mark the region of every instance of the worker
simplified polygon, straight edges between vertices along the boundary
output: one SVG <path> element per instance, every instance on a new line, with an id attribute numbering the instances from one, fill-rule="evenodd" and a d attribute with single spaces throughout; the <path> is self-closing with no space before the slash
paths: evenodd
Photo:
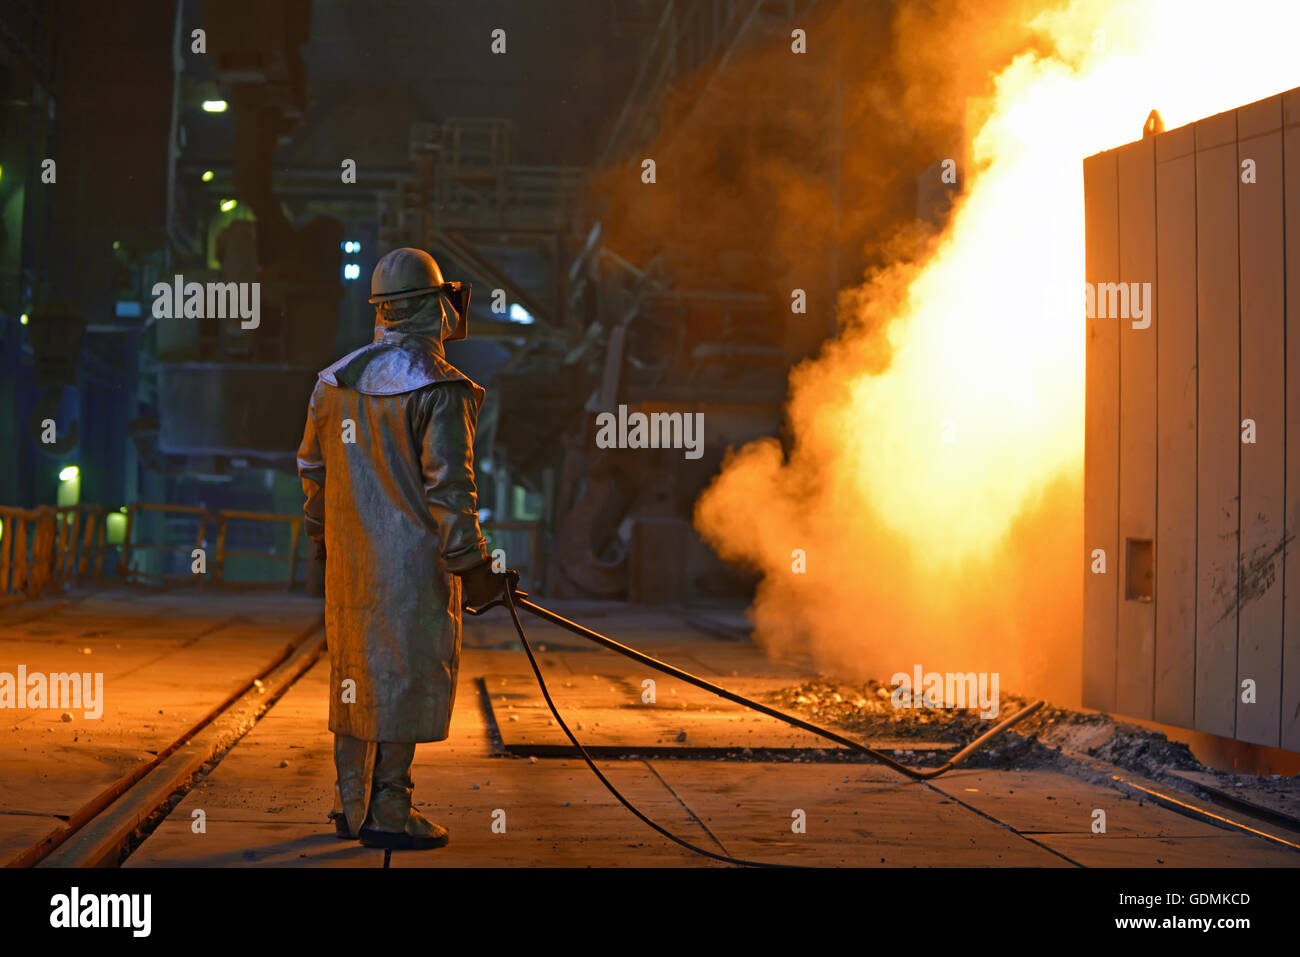
<path id="1" fill-rule="evenodd" d="M 501 596 L 510 572 L 492 566 L 478 517 L 472 442 L 485 390 L 447 362 L 443 342 L 466 337 L 469 283 L 446 283 L 436 261 L 421 249 L 399 248 L 382 257 L 372 275 L 370 303 L 376 306 L 374 340 L 320 372 L 310 399 L 297 463 L 304 493 L 305 528 L 324 564 L 326 637 L 330 661 L 329 727 L 335 736 L 336 788 L 332 818 L 338 836 L 385 849 L 422 849 L 445 845 L 448 831 L 413 808 L 411 767 L 416 744 L 446 739 L 457 683 L 463 605 L 480 606 Z"/>

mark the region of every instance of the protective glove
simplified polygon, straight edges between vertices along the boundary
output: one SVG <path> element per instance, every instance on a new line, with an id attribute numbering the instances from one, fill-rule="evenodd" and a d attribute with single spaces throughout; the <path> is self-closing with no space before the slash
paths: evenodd
<path id="1" fill-rule="evenodd" d="M 462 606 L 479 608 L 502 596 L 509 582 L 518 582 L 518 573 L 511 569 L 498 573 L 493 571 L 491 562 L 487 561 L 468 570 L 460 575 L 462 583 Z"/>

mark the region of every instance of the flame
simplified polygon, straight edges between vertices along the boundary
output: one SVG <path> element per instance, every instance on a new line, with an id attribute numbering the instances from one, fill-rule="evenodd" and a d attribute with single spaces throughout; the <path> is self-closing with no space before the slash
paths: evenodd
<path id="1" fill-rule="evenodd" d="M 791 375 L 789 415 L 794 442 L 787 457 L 774 440 L 752 443 L 733 455 L 697 505 L 696 526 L 723 556 L 755 564 L 764 575 L 753 611 L 761 641 L 779 650 L 809 650 L 820 663 L 880 678 L 918 662 L 943 670 L 1002 670 L 1003 682 L 1077 701 L 1083 550 L 1081 518 L 1084 399 L 1084 244 L 1082 158 L 1139 138 L 1149 109 L 1158 107 L 1169 129 L 1300 85 L 1293 38 L 1300 34 L 1300 3 L 1264 2 L 1246 8 L 1184 0 L 1082 0 L 1041 10 L 1028 24 L 1035 42 L 998 73 L 970 138 L 963 193 L 944 231 L 916 261 L 898 260 L 842 297 L 840 336 Z M 765 520 L 752 521 L 757 502 Z"/>

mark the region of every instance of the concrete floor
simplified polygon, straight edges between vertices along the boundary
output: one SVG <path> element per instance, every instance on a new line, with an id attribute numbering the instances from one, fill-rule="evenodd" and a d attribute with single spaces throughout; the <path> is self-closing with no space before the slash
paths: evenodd
<path id="1" fill-rule="evenodd" d="M 1258 838 L 1222 829 L 1055 771 L 959 770 L 928 784 L 907 781 L 879 766 L 815 760 L 816 738 L 738 709 L 540 622 L 526 622 L 558 706 L 583 741 L 606 748 L 654 752 L 635 759 L 599 759 L 600 767 L 624 794 L 654 820 L 694 843 L 731 856 L 791 864 L 871 866 L 1297 866 L 1300 854 Z M 103 718 L 63 720 L 60 710 L 0 711 L 0 862 L 12 858 L 139 761 L 147 760 L 319 620 L 318 601 L 266 593 L 107 591 L 0 612 L 0 671 L 103 671 L 107 696 Z M 719 866 L 660 837 L 621 807 L 578 758 L 528 756 L 529 746 L 562 745 L 503 611 L 484 620 L 467 619 L 460 685 L 450 739 L 417 748 L 414 795 L 426 814 L 451 829 L 451 843 L 442 850 L 393 854 L 390 866 Z M 336 839 L 325 819 L 332 802 L 332 741 L 326 725 L 328 665 L 322 660 L 289 690 L 137 848 L 125 866 L 383 866 L 383 853 Z M 744 693 L 793 683 L 809 671 L 768 660 L 751 644 L 714 637 L 667 613 L 614 604 L 552 603 L 557 610 L 603 633 Z M 775 748 L 797 758 L 784 761 L 708 760 L 709 748 Z M 1106 834 L 1091 833 L 1095 810 L 1107 812 Z M 655 703 L 641 700 L 648 677 L 657 680 Z M 791 827 L 800 811 L 807 826 L 801 834 Z M 521 753 L 503 753 L 502 740 Z"/>

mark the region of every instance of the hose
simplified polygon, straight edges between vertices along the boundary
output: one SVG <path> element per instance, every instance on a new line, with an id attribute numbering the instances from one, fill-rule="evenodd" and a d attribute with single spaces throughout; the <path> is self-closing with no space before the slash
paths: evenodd
<path id="1" fill-rule="evenodd" d="M 994 737 L 1042 708 L 1045 702 L 1039 700 L 1029 704 L 973 740 L 942 765 L 931 769 L 915 769 L 900 763 L 884 753 L 839 734 L 735 693 L 620 643 L 565 618 L 529 600 L 526 593 L 515 590 L 512 583 L 503 590 L 503 597 L 478 608 L 464 608 L 469 615 L 478 616 L 500 603 L 507 608 L 547 705 L 560 727 L 591 770 L 611 794 L 638 819 L 674 843 L 703 856 L 726 863 L 762 867 L 797 867 L 801 866 L 752 861 L 711 852 L 674 834 L 650 819 L 625 798 L 600 770 L 565 722 L 553 702 L 517 611 L 521 607 L 538 617 L 649 667 L 790 725 L 820 736 L 862 754 L 913 780 L 930 780 L 948 772 L 968 758 Z"/>
<path id="2" fill-rule="evenodd" d="M 666 838 L 695 853 L 721 862 L 743 866 L 762 867 L 798 867 L 801 865 L 786 865 L 735 858 L 708 850 L 682 838 L 655 822 L 632 804 L 598 768 L 589 754 L 562 718 L 551 697 L 517 612 L 511 590 L 506 590 L 506 604 L 547 705 L 559 725 L 588 766 L 608 791 L 628 810 L 641 821 Z"/>

